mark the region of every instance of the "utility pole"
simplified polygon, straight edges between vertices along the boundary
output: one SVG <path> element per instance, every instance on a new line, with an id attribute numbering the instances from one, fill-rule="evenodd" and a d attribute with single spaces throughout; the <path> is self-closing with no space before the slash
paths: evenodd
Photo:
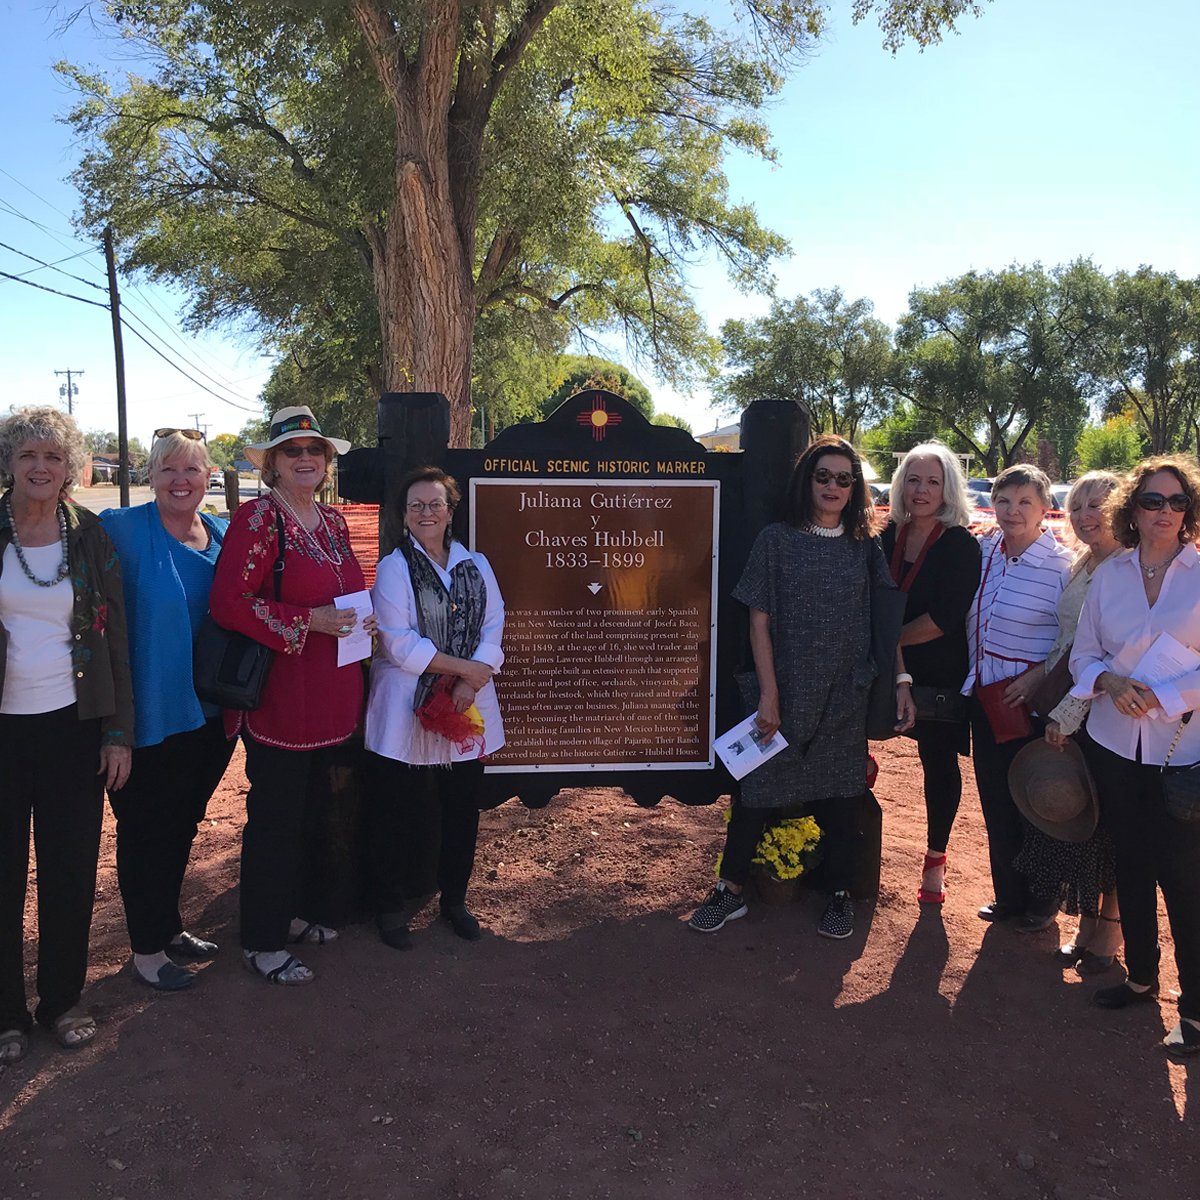
<path id="1" fill-rule="evenodd" d="M 201 428 L 200 418 L 206 414 L 201 413 L 195 413 L 191 414 L 188 414 L 193 420 L 195 424 L 194 427 L 199 431 Z"/>
<path id="2" fill-rule="evenodd" d="M 119 295 L 117 285 L 112 229 L 111 225 L 105 228 L 103 240 L 107 267 L 110 312 L 113 332 L 117 398 L 118 438 L 118 475 L 121 507 L 130 507 L 130 477 L 128 457 L 128 442 L 126 406 L 125 376 Z"/>
<path id="3" fill-rule="evenodd" d="M 55 370 L 54 374 L 58 376 L 65 375 L 68 383 L 60 386 L 60 396 L 65 396 L 68 403 L 68 414 L 73 416 L 73 399 L 78 393 L 78 387 L 72 383 L 72 376 L 80 376 L 86 372 L 82 370 L 67 370 L 63 371 Z"/>

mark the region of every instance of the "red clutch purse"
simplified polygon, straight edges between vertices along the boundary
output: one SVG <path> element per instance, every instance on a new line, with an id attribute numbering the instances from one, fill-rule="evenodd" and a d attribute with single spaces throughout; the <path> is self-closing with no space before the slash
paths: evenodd
<path id="1" fill-rule="evenodd" d="M 1028 709 L 1025 704 L 1013 707 L 1004 702 L 1004 693 L 1014 680 L 1006 679 L 988 685 L 976 686 L 975 693 L 981 703 L 997 744 L 1032 736 L 1033 730 Z"/>

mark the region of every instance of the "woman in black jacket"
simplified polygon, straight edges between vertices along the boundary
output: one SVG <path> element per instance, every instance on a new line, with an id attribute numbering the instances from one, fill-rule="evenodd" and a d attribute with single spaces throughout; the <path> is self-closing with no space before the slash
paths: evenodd
<path id="1" fill-rule="evenodd" d="M 895 472 L 891 487 L 891 520 L 880 538 L 895 582 L 908 595 L 901 641 L 907 671 L 911 673 L 919 717 L 912 731 L 923 767 L 929 842 L 918 897 L 922 903 L 943 904 L 947 843 L 960 801 L 962 784 L 958 756 L 969 754 L 970 741 L 965 700 L 959 693 L 969 669 L 966 617 L 980 578 L 981 553 L 978 542 L 968 529 L 971 507 L 957 456 L 940 442 L 928 442 L 911 449 Z"/>

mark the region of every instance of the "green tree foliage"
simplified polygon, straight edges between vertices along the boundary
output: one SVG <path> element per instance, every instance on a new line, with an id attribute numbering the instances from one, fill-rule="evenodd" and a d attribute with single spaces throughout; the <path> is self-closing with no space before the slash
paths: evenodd
<path id="1" fill-rule="evenodd" d="M 968 453 L 969 449 L 955 433 L 909 403 L 902 401 L 896 403 L 888 415 L 861 435 L 860 446 L 882 479 L 889 480 L 897 464 L 895 454 L 903 454 L 921 442 L 939 440 L 958 452 Z"/>
<path id="2" fill-rule="evenodd" d="M 1089 425 L 1081 432 L 1077 446 L 1078 461 L 1082 470 L 1108 470 L 1123 472 L 1131 469 L 1143 458 L 1143 449 L 1137 421 L 1130 415 L 1124 414 L 1109 419 L 1100 425 Z"/>
<path id="3" fill-rule="evenodd" d="M 1110 389 L 1106 410 L 1110 413 L 1130 409 L 1136 414 L 1151 454 L 1167 453 L 1188 444 L 1195 437 L 1200 406 L 1200 281 L 1180 280 L 1174 272 L 1158 272 L 1145 265 L 1135 272 L 1118 271 L 1112 278 L 1106 323 L 1095 369 Z"/>
<path id="4" fill-rule="evenodd" d="M 683 419 L 673 414 L 664 412 L 662 413 L 656 413 L 652 419 L 652 424 L 663 426 L 681 428 L 691 435 L 693 432 L 690 423 Z"/>
<path id="5" fill-rule="evenodd" d="M 193 327 L 231 322 L 254 329 L 267 347 L 295 353 L 310 371 L 316 355 L 342 359 L 319 367 L 351 397 L 347 374 L 356 370 L 374 390 L 442 390 L 452 401 L 452 439 L 462 445 L 469 434 L 476 322 L 496 307 L 543 315 L 564 331 L 615 331 L 665 379 L 684 387 L 717 353 L 685 283 L 686 265 L 709 250 L 723 257 L 737 287 L 763 288 L 785 241 L 759 224 L 752 207 L 731 202 L 721 164 L 728 151 L 773 156 L 761 110 L 822 32 L 825 6 L 818 0 L 730 0 L 737 22 L 726 32 L 693 12 L 627 0 L 112 0 L 104 7 L 148 73 L 113 89 L 105 79 L 62 65 L 81 98 L 69 118 L 87 150 L 75 177 L 85 200 L 81 224 L 91 234 L 111 222 L 119 239 L 122 269 L 184 286 Z M 925 46 L 975 6 L 962 0 L 855 0 L 855 21 L 877 13 L 889 48 L 911 38 Z"/>
<path id="6" fill-rule="evenodd" d="M 233 469 L 234 463 L 240 455 L 241 448 L 236 434 L 222 433 L 210 438 L 208 442 L 208 457 L 213 468 L 221 470 Z"/>
<path id="7" fill-rule="evenodd" d="M 92 453 L 106 453 L 110 442 L 115 444 L 117 440 L 116 433 L 99 430 L 91 430 L 84 433 L 84 440 L 87 450 Z"/>
<path id="8" fill-rule="evenodd" d="M 548 416 L 572 395 L 589 386 L 604 388 L 623 396 L 648 419 L 652 419 L 655 411 L 652 397 L 648 387 L 627 368 L 621 364 L 593 357 L 565 355 L 557 363 L 555 389 L 541 402 L 538 420 Z"/>
<path id="9" fill-rule="evenodd" d="M 989 475 L 1016 461 L 1032 432 L 1052 409 L 1060 421 L 1082 420 L 1087 411 L 1087 396 L 1094 384 L 1089 364 L 1105 318 L 1108 287 L 1106 279 L 1088 259 L 1045 271 L 1041 265 L 1013 266 L 999 272 L 971 272 L 930 289 L 914 289 L 896 335 L 899 354 L 893 380 L 898 391 L 914 406 L 953 431 L 980 458 Z"/>
<path id="10" fill-rule="evenodd" d="M 743 408 L 756 399 L 790 399 L 805 403 L 811 411 L 815 429 L 854 440 L 862 426 L 878 421 L 888 411 L 892 357 L 891 333 L 887 325 L 872 316 L 873 306 L 866 298 L 847 302 L 839 288 L 814 291 L 810 298 L 774 302 L 768 315 L 758 320 L 727 320 L 720 331 L 726 362 L 733 372 L 716 380 L 713 396 L 729 410 Z"/>

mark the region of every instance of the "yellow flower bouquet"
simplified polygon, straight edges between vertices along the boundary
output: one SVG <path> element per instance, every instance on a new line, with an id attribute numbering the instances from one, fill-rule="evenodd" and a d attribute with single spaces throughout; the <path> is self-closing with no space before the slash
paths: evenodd
<path id="1" fill-rule="evenodd" d="M 796 880 L 816 866 L 820 856 L 819 843 L 823 833 L 810 815 L 785 820 L 766 829 L 759 843 L 753 862 L 767 869 L 769 873 L 779 880 Z"/>

